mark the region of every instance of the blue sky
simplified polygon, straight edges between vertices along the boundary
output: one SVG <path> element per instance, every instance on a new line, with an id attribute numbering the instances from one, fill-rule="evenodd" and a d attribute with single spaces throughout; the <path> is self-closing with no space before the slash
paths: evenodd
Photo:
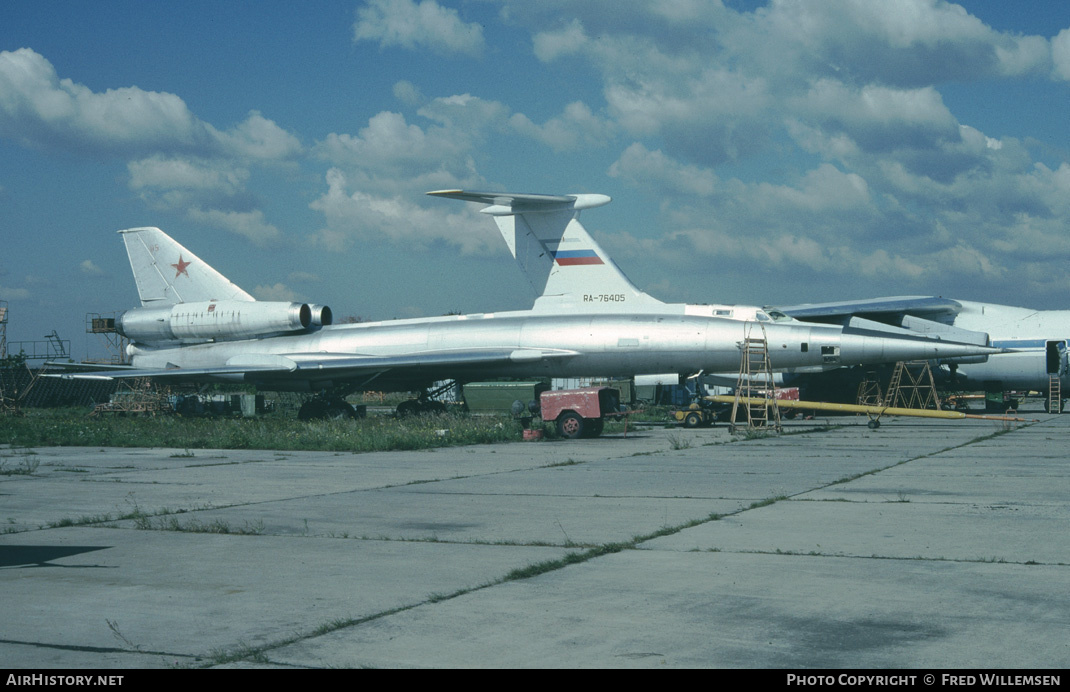
<path id="1" fill-rule="evenodd" d="M 1070 308 L 1070 3 L 912 0 L 731 1 L 375 0 L 340 2 L 65 2 L 6 0 L 0 5 L 0 299 L 10 303 L 9 341 L 38 339 L 53 329 L 72 341 L 75 358 L 98 349 L 84 334 L 84 314 L 133 308 L 137 298 L 117 229 L 157 225 L 259 299 L 328 303 L 337 315 L 374 319 L 527 308 L 533 297 L 492 224 L 471 205 L 424 196 L 430 190 L 453 187 L 548 193 L 597 192 L 613 196 L 612 205 L 584 213 L 584 223 L 638 285 L 664 301 L 781 304 L 903 294 L 930 294 L 1042 308 Z"/>

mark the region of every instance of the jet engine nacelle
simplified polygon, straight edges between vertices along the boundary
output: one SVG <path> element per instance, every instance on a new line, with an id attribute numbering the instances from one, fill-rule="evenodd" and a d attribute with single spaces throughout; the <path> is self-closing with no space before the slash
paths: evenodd
<path id="1" fill-rule="evenodd" d="M 241 339 L 302 330 L 331 323 L 331 310 L 325 306 L 315 306 L 315 311 L 308 304 L 280 302 L 240 301 L 209 301 L 184 303 L 158 308 L 136 308 L 122 313 L 116 321 L 117 332 L 132 340 L 141 342 L 226 340 Z"/>
<path id="2" fill-rule="evenodd" d="M 311 325 L 314 327 L 327 326 L 333 324 L 333 314 L 329 307 L 313 304 L 309 306 L 311 313 Z"/>

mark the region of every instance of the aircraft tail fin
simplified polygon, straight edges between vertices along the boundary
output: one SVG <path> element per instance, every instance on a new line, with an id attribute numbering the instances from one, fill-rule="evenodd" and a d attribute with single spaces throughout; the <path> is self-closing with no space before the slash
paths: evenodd
<path id="1" fill-rule="evenodd" d="M 143 227 L 117 231 L 122 235 L 141 301 L 143 307 L 169 305 L 187 302 L 221 300 L 255 301 L 254 298 L 158 228 L 152 227 Z"/>
<path id="2" fill-rule="evenodd" d="M 617 312 L 664 305 L 635 286 L 592 238 L 578 220 L 580 210 L 606 205 L 612 200 L 607 195 L 593 194 L 553 195 L 441 190 L 427 194 L 488 204 L 481 212 L 492 216 L 512 254 L 538 296 L 533 309 L 556 312 L 581 308 L 586 311 Z"/>

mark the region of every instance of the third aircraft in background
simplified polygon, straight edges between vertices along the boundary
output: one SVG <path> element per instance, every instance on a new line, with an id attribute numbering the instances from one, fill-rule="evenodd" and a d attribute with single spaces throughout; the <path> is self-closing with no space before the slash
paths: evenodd
<path id="1" fill-rule="evenodd" d="M 1055 401 L 1058 411 L 1062 410 L 1063 392 L 1070 384 L 1067 344 L 1070 337 L 1070 310 L 1041 310 L 937 297 L 907 296 L 791 306 L 779 308 L 797 319 L 811 322 L 858 326 L 890 334 L 913 333 L 934 335 L 969 343 L 985 343 L 1012 351 L 993 359 L 966 359 L 948 364 L 943 370 L 949 385 L 961 390 L 982 390 L 998 392 L 1012 390 L 1033 390 L 1047 394 L 1048 406 Z"/>

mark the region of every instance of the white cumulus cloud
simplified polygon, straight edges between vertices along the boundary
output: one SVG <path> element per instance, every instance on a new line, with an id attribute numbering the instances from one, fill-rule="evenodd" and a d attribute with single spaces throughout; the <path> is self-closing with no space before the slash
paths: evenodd
<path id="1" fill-rule="evenodd" d="M 377 41 L 383 48 L 396 46 L 412 50 L 425 47 L 442 54 L 457 53 L 478 56 L 483 51 L 484 43 L 482 28 L 478 23 L 466 23 L 461 19 L 457 10 L 443 7 L 433 0 L 424 0 L 418 3 L 413 0 L 371 0 L 357 11 L 357 19 L 353 28 L 354 41 Z"/>
<path id="2" fill-rule="evenodd" d="M 105 272 L 90 259 L 86 259 L 81 262 L 79 266 L 82 273 L 91 276 L 103 276 Z"/>
<path id="3" fill-rule="evenodd" d="M 244 237 L 257 245 L 267 245 L 281 238 L 281 233 L 277 227 L 265 221 L 263 212 L 259 210 L 245 211 L 231 211 L 219 209 L 210 209 L 190 208 L 187 212 L 187 216 L 192 220 L 198 223 L 228 231 Z"/>
<path id="4" fill-rule="evenodd" d="M 338 169 L 331 169 L 326 176 L 328 190 L 309 206 L 325 215 L 326 226 L 317 233 L 318 241 L 332 251 L 344 251 L 355 243 L 395 243 L 411 249 L 427 249 L 438 242 L 456 247 L 466 254 L 500 251 L 500 242 L 492 225 L 465 206 L 453 213 L 444 212 L 441 205 L 429 210 L 416 204 L 417 195 L 396 195 L 374 194 L 352 186 L 345 173 Z"/>
<path id="5" fill-rule="evenodd" d="M 35 147 L 59 149 L 81 153 L 102 153 L 123 157 L 165 152 L 204 156 L 235 156 L 256 159 L 287 159 L 301 152 L 298 139 L 255 111 L 230 130 L 220 130 L 196 117 L 181 98 L 173 94 L 147 91 L 134 87 L 123 87 L 96 92 L 69 79 L 61 79 L 47 59 L 28 47 L 14 51 L 0 51 L 0 135 Z"/>

